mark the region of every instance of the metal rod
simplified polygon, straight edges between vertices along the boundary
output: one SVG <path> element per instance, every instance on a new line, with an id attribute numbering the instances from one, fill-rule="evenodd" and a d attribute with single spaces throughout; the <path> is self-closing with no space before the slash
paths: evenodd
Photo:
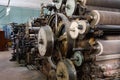
<path id="1" fill-rule="evenodd" d="M 113 54 L 115 55 L 110 55 L 98 56 L 96 59 L 96 61 L 109 60 L 116 59 L 120 59 L 120 54 Z"/>

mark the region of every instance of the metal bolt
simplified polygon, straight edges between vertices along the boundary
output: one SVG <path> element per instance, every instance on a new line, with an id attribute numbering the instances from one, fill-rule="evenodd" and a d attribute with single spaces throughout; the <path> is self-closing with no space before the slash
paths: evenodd
<path id="1" fill-rule="evenodd" d="M 78 25 L 78 29 L 82 30 L 83 28 L 83 26 L 82 25 Z"/>

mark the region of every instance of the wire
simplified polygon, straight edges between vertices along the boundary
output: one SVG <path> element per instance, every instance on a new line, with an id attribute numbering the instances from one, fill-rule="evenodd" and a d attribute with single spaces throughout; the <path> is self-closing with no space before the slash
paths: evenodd
<path id="1" fill-rule="evenodd" d="M 8 6 L 9 8 L 10 2 L 10 0 L 8 0 L 8 3 L 5 9 L 4 7 L 0 12 L 1 14 Z M 4 15 L 0 16 L 0 20 L 1 19 L 6 16 L 6 14 L 2 14 Z"/>
<path id="2" fill-rule="evenodd" d="M 7 8 L 8 7 L 9 7 L 10 4 L 10 0 L 8 0 Z"/>
<path id="3" fill-rule="evenodd" d="M 4 8 L 0 10 L 0 14 L 2 12 L 7 8 Z M 10 0 L 9 0 L 7 6 L 5 7 L 9 7 L 10 4 Z"/>

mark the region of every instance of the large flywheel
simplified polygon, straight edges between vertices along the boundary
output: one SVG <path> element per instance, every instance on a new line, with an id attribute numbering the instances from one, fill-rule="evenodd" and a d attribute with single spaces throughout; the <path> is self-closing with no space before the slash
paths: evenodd
<path id="1" fill-rule="evenodd" d="M 52 52 L 53 52 L 54 44 L 54 39 L 52 30 L 50 26 L 46 25 L 47 26 L 42 26 L 39 31 L 38 36 L 38 49 L 41 56 L 49 56 L 47 57 L 51 56 Z"/>
<path id="2" fill-rule="evenodd" d="M 77 6 L 77 1 L 75 0 L 67 0 L 66 5 L 65 12 L 67 16 L 72 16 L 76 10 Z"/>

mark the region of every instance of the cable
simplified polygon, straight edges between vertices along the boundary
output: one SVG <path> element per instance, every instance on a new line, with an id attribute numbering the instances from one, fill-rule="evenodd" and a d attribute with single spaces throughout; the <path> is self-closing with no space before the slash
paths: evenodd
<path id="1" fill-rule="evenodd" d="M 0 14 L 1 13 L 7 8 L 4 8 L 0 10 Z M 5 7 L 9 7 L 10 3 L 10 0 L 9 0 L 7 6 Z"/>
<path id="2" fill-rule="evenodd" d="M 8 3 L 5 9 L 4 7 L 0 12 L 1 14 L 8 6 L 9 8 L 10 2 L 10 0 L 8 0 Z M 1 19 L 6 16 L 6 14 L 2 14 L 4 15 L 0 16 L 0 20 Z"/>
<path id="3" fill-rule="evenodd" d="M 9 7 L 10 3 L 10 0 L 8 0 L 8 3 L 6 7 Z"/>
<path id="4" fill-rule="evenodd" d="M 7 3 L 6 7 L 9 7 L 10 3 L 10 0 L 8 0 L 8 5 Z M 1 11 L 0 9 L 0 13 L 6 9 L 4 7 Z"/>

